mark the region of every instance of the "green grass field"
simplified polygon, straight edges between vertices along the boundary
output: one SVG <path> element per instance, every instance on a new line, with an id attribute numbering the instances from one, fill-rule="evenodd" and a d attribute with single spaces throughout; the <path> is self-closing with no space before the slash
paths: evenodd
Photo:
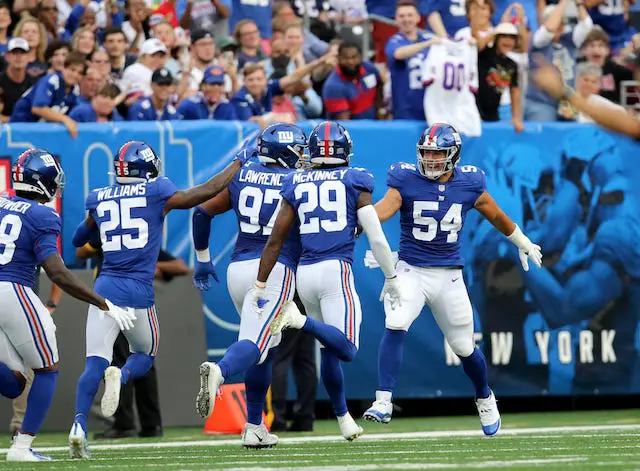
<path id="1" fill-rule="evenodd" d="M 92 459 L 88 461 L 72 461 L 68 459 L 65 434 L 44 434 L 37 439 L 37 450 L 48 453 L 55 458 L 56 462 L 29 464 L 1 463 L 0 470 L 158 470 L 194 471 L 211 470 L 241 471 L 301 470 L 318 471 L 437 470 L 507 469 L 512 470 L 640 470 L 640 410 L 534 414 L 508 414 L 503 416 L 503 428 L 498 437 L 483 439 L 477 417 L 409 419 L 395 419 L 388 426 L 364 422 L 365 434 L 355 442 L 349 443 L 340 438 L 336 421 L 318 421 L 314 433 L 280 433 L 280 444 L 273 449 L 247 450 L 241 447 L 237 436 L 204 436 L 199 429 L 169 429 L 162 439 L 139 439 L 91 442 Z M 0 460 L 4 459 L 7 449 L 0 449 Z"/>

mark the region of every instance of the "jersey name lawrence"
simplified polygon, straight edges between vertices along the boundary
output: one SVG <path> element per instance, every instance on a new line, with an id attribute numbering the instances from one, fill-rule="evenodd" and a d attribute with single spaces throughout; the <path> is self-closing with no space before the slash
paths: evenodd
<path id="1" fill-rule="evenodd" d="M 98 225 L 104 257 L 102 270 L 99 278 L 106 277 L 135 280 L 151 286 L 155 272 L 155 268 L 162 240 L 162 229 L 166 202 L 177 190 L 173 182 L 163 176 L 146 182 L 124 185 L 116 185 L 95 190 L 87 196 L 86 207 Z M 130 303 L 120 304 L 137 308 L 146 306 L 135 306 Z M 115 303 L 115 299 L 109 298 Z"/>
<path id="2" fill-rule="evenodd" d="M 399 252 L 399 259 L 413 266 L 426 267 L 463 267 L 464 260 L 460 253 L 459 233 L 462 229 L 466 215 L 486 188 L 486 178 L 483 171 L 471 165 L 456 167 L 449 181 L 441 182 L 427 179 L 420 174 L 415 165 L 404 163 L 396 163 L 388 170 L 387 185 L 398 190 L 403 198 L 400 212 L 401 234 Z"/>
<path id="3" fill-rule="evenodd" d="M 262 251 L 273 228 L 282 200 L 281 191 L 286 175 L 295 171 L 276 165 L 267 165 L 251 162 L 244 165 L 236 175 L 229 186 L 231 204 L 236 214 L 238 222 L 238 238 L 232 256 L 232 261 L 252 260 L 260 258 Z M 291 231 L 283 247 L 278 260 L 285 265 L 295 271 L 301 252 L 300 238 L 297 231 Z"/>
<path id="4" fill-rule="evenodd" d="M 357 204 L 361 191 L 373 192 L 374 184 L 373 176 L 365 170 L 359 168 L 341 167 L 336 169 L 318 170 L 306 170 L 288 175 L 285 180 L 282 195 L 296 211 L 298 219 L 303 251 L 300 264 L 311 264 L 326 260 L 343 260 L 352 264 L 357 223 Z"/>
<path id="5" fill-rule="evenodd" d="M 35 268 L 50 256 L 58 253 L 57 239 L 61 231 L 61 223 L 58 214 L 51 208 L 33 201 L 14 196 L 10 198 L 0 197 L 0 281 L 17 283 L 27 287 L 33 287 L 35 280 L 36 272 Z"/>

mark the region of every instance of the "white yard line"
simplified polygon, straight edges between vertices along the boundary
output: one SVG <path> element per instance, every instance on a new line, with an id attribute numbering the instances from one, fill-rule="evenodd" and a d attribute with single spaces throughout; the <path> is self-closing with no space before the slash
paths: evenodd
<path id="1" fill-rule="evenodd" d="M 113 450 L 136 449 L 157 449 L 183 447 L 218 447 L 240 444 L 240 438 L 229 439 L 188 441 L 154 442 L 107 444 L 91 444 L 91 450 Z M 599 425 L 548 427 L 501 429 L 499 435 L 554 434 L 578 432 L 591 432 L 596 433 L 606 431 L 621 431 L 640 430 L 640 424 L 626 424 L 624 425 Z M 453 430 L 443 431 L 415 432 L 381 433 L 365 434 L 358 439 L 356 443 L 367 442 L 373 442 L 392 439 L 405 439 L 412 440 L 438 438 L 473 437 L 483 438 L 481 430 Z M 280 440 L 280 445 L 289 445 L 324 442 L 344 442 L 343 438 L 338 435 L 327 435 L 325 436 L 286 437 Z M 36 442 L 36 450 L 40 452 L 55 452 L 66 451 L 68 447 L 38 447 Z M 0 449 L 0 454 L 7 454 L 8 448 Z"/>

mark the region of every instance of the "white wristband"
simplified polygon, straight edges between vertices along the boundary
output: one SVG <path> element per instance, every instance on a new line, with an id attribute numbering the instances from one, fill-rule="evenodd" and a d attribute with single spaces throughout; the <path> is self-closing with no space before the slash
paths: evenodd
<path id="1" fill-rule="evenodd" d="M 517 224 L 512 234 L 507 237 L 510 241 L 520 249 L 527 250 L 531 246 L 531 242 L 527 236 L 523 233 Z"/>
<path id="2" fill-rule="evenodd" d="M 196 257 L 198 262 L 203 263 L 207 263 L 211 261 L 209 250 L 208 248 L 206 249 L 200 250 L 196 250 Z"/>

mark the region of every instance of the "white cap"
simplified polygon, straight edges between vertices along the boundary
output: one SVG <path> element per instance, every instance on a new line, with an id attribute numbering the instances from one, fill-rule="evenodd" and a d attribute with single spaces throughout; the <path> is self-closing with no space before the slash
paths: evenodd
<path id="1" fill-rule="evenodd" d="M 10 52 L 16 49 L 19 49 L 24 51 L 27 52 L 30 50 L 28 42 L 24 39 L 20 37 L 14 37 L 8 41 L 7 51 Z"/>
<path id="2" fill-rule="evenodd" d="M 513 23 L 504 22 L 497 25 L 493 30 L 494 35 L 503 35 L 520 36 L 517 28 Z"/>
<path id="3" fill-rule="evenodd" d="M 140 52 L 141 55 L 151 55 L 160 52 L 169 53 L 166 47 L 159 39 L 154 38 L 148 39 L 144 42 Z"/>

